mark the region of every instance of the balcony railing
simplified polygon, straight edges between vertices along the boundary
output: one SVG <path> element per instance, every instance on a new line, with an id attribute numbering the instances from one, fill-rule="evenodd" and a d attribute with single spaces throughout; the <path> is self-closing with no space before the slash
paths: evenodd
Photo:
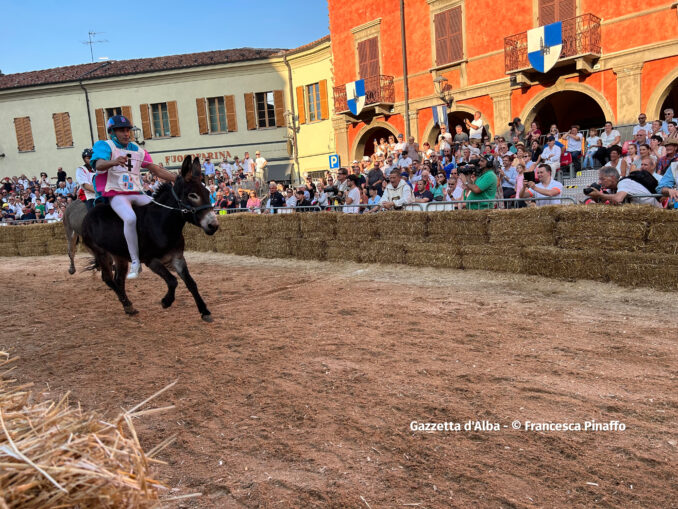
<path id="1" fill-rule="evenodd" d="M 393 76 L 379 75 L 364 79 L 366 96 L 365 107 L 376 104 L 393 104 L 395 100 L 394 80 Z M 346 89 L 345 85 L 334 87 L 334 100 L 335 110 L 338 114 L 347 112 L 349 109 L 347 104 Z"/>
<path id="2" fill-rule="evenodd" d="M 567 19 L 562 21 L 562 35 L 563 43 L 560 60 L 570 60 L 582 56 L 601 56 L 601 41 L 600 18 L 588 12 L 580 16 Z M 527 69 L 531 67 L 527 53 L 527 32 L 522 32 L 505 38 L 505 72 L 508 74 Z"/>

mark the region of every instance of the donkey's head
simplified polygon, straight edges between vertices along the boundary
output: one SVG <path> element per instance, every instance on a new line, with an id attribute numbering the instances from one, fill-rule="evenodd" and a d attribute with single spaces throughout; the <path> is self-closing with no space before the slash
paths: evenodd
<path id="1" fill-rule="evenodd" d="M 175 192 L 181 201 L 188 209 L 185 215 L 188 221 L 195 225 L 200 227 L 209 235 L 213 235 L 217 230 L 219 226 L 218 220 L 213 210 L 209 196 L 209 191 L 203 185 L 201 179 L 201 165 L 198 157 L 192 159 L 190 155 L 186 155 L 183 161 L 180 178 L 179 176 L 174 185 Z"/>

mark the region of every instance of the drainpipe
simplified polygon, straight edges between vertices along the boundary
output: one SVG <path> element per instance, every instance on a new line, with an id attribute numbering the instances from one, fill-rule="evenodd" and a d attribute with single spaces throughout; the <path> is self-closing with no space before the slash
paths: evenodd
<path id="1" fill-rule="evenodd" d="M 301 182 L 301 178 L 298 155 L 298 149 L 297 130 L 296 119 L 294 113 L 295 110 L 294 91 L 291 66 L 287 58 L 286 54 L 283 55 L 283 60 L 288 70 L 288 77 L 290 98 L 292 127 L 293 141 L 293 154 L 297 175 Z M 291 179 L 294 183 L 294 178 Z"/>
<path id="2" fill-rule="evenodd" d="M 405 116 L 405 124 L 406 134 L 405 139 L 408 140 L 410 136 L 410 126 L 409 103 L 408 75 L 406 41 L 405 23 L 404 6 L 404 0 L 400 0 L 400 11 L 401 33 L 401 39 L 402 53 L 404 94 Z"/>
<path id="3" fill-rule="evenodd" d="M 103 68 L 111 63 L 110 61 L 106 61 L 99 66 L 91 70 L 80 76 L 78 82 L 85 94 L 86 103 L 91 142 L 92 147 L 94 144 L 94 139 L 92 121 L 90 103 L 87 89 L 85 87 L 82 82 L 85 77 L 90 74 L 94 72 Z"/>

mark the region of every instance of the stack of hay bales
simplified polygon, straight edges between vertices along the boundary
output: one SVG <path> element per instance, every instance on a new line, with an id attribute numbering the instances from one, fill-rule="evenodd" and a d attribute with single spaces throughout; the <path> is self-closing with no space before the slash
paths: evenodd
<path id="1" fill-rule="evenodd" d="M 337 234 L 338 214 L 326 212 L 320 213 L 304 213 L 300 220 L 300 237 L 291 243 L 291 255 L 296 258 L 302 259 L 325 260 L 328 258 L 328 246 L 330 242 L 334 240 Z"/>
<path id="2" fill-rule="evenodd" d="M 152 456 L 170 442 L 162 444 L 146 455 L 139 443 L 131 418 L 135 414 L 124 414 L 113 424 L 105 423 L 92 413 L 84 413 L 80 408 L 69 405 L 66 397 L 57 402 L 51 401 L 36 403 L 27 388 L 31 384 L 20 386 L 5 378 L 9 372 L 5 366 L 11 362 L 7 353 L 0 352 L 0 484 L 0 508 L 44 509 L 74 507 L 125 507 L 146 508 L 157 507 L 159 490 L 165 486 L 149 477 L 149 464 Z"/>
<path id="3" fill-rule="evenodd" d="M 0 256 L 41 256 L 67 253 L 67 244 L 63 223 L 57 222 L 55 223 L 42 223 L 38 224 L 3 226 L 0 230 Z"/>

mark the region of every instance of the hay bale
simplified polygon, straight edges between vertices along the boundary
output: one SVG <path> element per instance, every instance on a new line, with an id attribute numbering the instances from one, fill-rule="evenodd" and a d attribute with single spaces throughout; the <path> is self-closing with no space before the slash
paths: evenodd
<path id="1" fill-rule="evenodd" d="M 364 243 L 356 241 L 344 241 L 336 239 L 333 239 L 327 242 L 327 261 L 346 261 L 361 262 L 361 256 L 363 249 Z"/>
<path id="2" fill-rule="evenodd" d="M 428 236 L 428 225 L 429 217 L 433 214 L 428 214 L 420 212 L 402 211 L 390 211 L 369 215 L 378 217 L 380 235 L 383 240 L 388 240 L 397 243 L 407 242 L 419 240 L 422 241 Z"/>
<path id="3" fill-rule="evenodd" d="M 586 279 L 598 281 L 609 281 L 608 260 L 604 251 L 591 249 L 587 251 L 577 250 L 567 250 L 554 247 L 540 246 L 522 248 L 522 273 L 552 278 L 573 280 L 580 279 Z"/>
<path id="4" fill-rule="evenodd" d="M 305 239 L 296 239 L 290 240 L 290 249 L 292 257 L 305 260 L 327 260 L 327 241 L 323 239 Z"/>
<path id="5" fill-rule="evenodd" d="M 501 246 L 508 245 L 522 247 L 538 245 L 551 246 L 555 244 L 556 207 L 531 207 L 527 208 L 506 210 L 492 210 L 488 212 L 488 224 L 489 244 Z"/>
<path id="6" fill-rule="evenodd" d="M 334 238 L 337 231 L 337 222 L 339 214 L 327 212 L 311 213 L 300 214 L 300 234 L 303 239 L 316 239 L 321 240 Z"/>
<path id="7" fill-rule="evenodd" d="M 648 287 L 666 290 L 678 290 L 678 255 L 660 255 L 656 253 L 618 252 L 610 252 L 606 254 L 610 263 L 607 267 L 610 280 L 622 286 L 641 287 Z"/>
<path id="8" fill-rule="evenodd" d="M 448 243 L 452 243 L 457 246 L 472 245 L 487 245 L 489 241 L 488 224 L 488 210 L 457 210 L 455 211 L 449 211 L 429 213 L 428 228 L 428 237 L 431 242 L 444 244 Z"/>
<path id="9" fill-rule="evenodd" d="M 371 240 L 380 238 L 381 222 L 378 217 L 380 214 L 358 214 L 336 213 L 336 239 L 350 242 Z"/>
<path id="10" fill-rule="evenodd" d="M 425 241 L 423 242 L 412 242 L 405 244 L 406 256 L 405 262 L 409 265 L 428 267 L 435 267 L 455 269 L 462 269 L 462 259 L 460 249 L 456 246 L 450 243 L 434 243 Z"/>
<path id="11" fill-rule="evenodd" d="M 291 241 L 287 239 L 262 239 L 258 241 L 256 255 L 257 256 L 265 258 L 288 258 L 292 255 L 291 245 Z"/>
<path id="12" fill-rule="evenodd" d="M 13 240 L 8 242 L 0 242 L 0 257 L 4 257 L 17 256 L 19 255 L 19 250 L 17 244 Z"/>
<path id="13" fill-rule="evenodd" d="M 8 364 L 13 361 L 5 352 L 0 352 L 0 462 L 3 466 L 0 475 L 0 507 L 31 509 L 46 509 L 72 507 L 127 507 L 144 508 L 157 507 L 160 489 L 166 487 L 150 477 L 149 463 L 155 454 L 171 443 L 167 441 L 146 454 L 141 447 L 131 419 L 143 413 L 126 412 L 107 423 L 97 414 L 83 412 L 80 406 L 70 405 L 67 396 L 58 401 L 35 402 L 40 399 L 25 389 L 31 384 L 20 386 L 8 379 Z"/>
<path id="14" fill-rule="evenodd" d="M 395 243 L 388 241 L 371 240 L 364 243 L 362 251 L 360 255 L 360 261 L 366 263 L 401 264 L 406 263 L 406 252 L 404 244 L 400 243 Z"/>
<path id="15" fill-rule="evenodd" d="M 678 254 L 678 215 L 673 210 L 653 209 L 648 216 L 649 229 L 645 251 L 648 252 L 674 254 Z"/>
<path id="16" fill-rule="evenodd" d="M 522 249 L 512 246 L 488 246 L 462 246 L 460 250 L 461 256 L 462 268 L 470 270 L 482 270 L 520 273 L 522 269 Z"/>
<path id="17" fill-rule="evenodd" d="M 234 236 L 230 238 L 229 246 L 230 250 L 233 254 L 247 256 L 257 256 L 259 239 L 252 236 L 239 235 L 241 236 Z"/>
<path id="18" fill-rule="evenodd" d="M 269 230 L 269 234 L 268 238 L 276 238 L 295 239 L 300 237 L 300 217 L 306 214 L 294 213 L 289 214 L 281 214 L 265 215 L 264 219 L 268 224 Z"/>

